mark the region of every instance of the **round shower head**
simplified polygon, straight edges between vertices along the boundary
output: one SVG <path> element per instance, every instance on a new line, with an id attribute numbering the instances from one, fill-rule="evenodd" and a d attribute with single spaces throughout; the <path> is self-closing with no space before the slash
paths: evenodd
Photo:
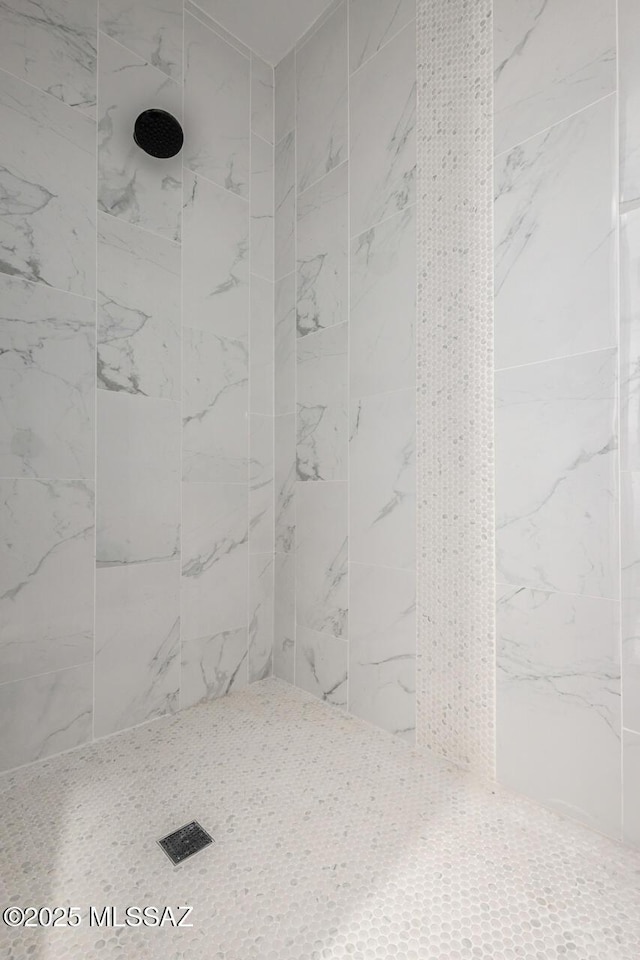
<path id="1" fill-rule="evenodd" d="M 182 128 L 178 120 L 166 111 L 154 108 L 143 111 L 137 118 L 134 128 L 134 140 L 139 147 L 153 157 L 165 159 L 173 157 L 180 151 L 183 145 L 184 137 Z"/>

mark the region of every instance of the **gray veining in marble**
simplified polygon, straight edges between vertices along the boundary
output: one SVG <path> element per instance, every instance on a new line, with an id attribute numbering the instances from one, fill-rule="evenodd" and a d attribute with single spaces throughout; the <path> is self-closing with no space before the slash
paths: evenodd
<path id="1" fill-rule="evenodd" d="M 100 28 L 111 37 L 175 80 L 182 81 L 182 53 L 183 7 L 182 0 L 100 0 Z"/>
<path id="2" fill-rule="evenodd" d="M 249 498 L 249 550 L 252 555 L 273 553 L 274 547 L 274 417 L 251 414 L 250 419 Z"/>
<path id="3" fill-rule="evenodd" d="M 248 681 L 247 666 L 247 627 L 242 627 L 182 642 L 181 707 L 187 707 L 204 700 L 214 699 L 245 687 Z"/>
<path id="4" fill-rule="evenodd" d="M 374 55 L 416 16 L 416 0 L 349 0 L 349 23 L 350 71 L 354 72 L 367 60 Z"/>
<path id="5" fill-rule="evenodd" d="M 305 626 L 317 632 L 329 634 L 346 639 L 348 628 L 347 560 L 348 554 L 348 518 L 347 513 L 348 487 L 346 482 L 313 482 L 296 484 L 296 615 L 298 627 Z"/>
<path id="6" fill-rule="evenodd" d="M 335 706 L 347 707 L 348 647 L 346 641 L 330 635 L 325 635 L 298 625 L 295 653 L 296 659 L 296 685 Z"/>
<path id="7" fill-rule="evenodd" d="M 249 575 L 248 657 L 249 683 L 271 676 L 273 655 L 274 613 L 274 554 L 250 556 Z"/>
<path id="8" fill-rule="evenodd" d="M 348 325 L 343 323 L 299 339 L 297 345 L 297 475 L 299 480 L 313 481 L 347 480 L 348 436 L 347 390 L 348 362 Z"/>

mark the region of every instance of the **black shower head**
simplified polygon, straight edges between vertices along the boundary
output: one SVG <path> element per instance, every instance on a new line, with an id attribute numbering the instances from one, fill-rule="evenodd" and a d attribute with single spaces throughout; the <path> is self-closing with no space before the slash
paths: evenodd
<path id="1" fill-rule="evenodd" d="M 142 112 L 137 118 L 134 128 L 134 140 L 139 147 L 153 157 L 165 159 L 175 156 L 182 149 L 184 138 L 182 128 L 178 120 L 166 111 L 159 109 L 149 109 Z"/>

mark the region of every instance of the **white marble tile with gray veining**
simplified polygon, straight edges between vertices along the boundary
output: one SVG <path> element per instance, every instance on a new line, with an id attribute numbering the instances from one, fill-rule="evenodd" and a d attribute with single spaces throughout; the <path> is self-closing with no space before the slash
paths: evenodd
<path id="1" fill-rule="evenodd" d="M 622 684 L 623 726 L 640 733 L 640 600 L 636 598 L 626 598 L 623 587 L 622 608 Z M 626 526 L 626 516 L 623 512 L 625 519 L 623 530 Z"/>
<path id="2" fill-rule="evenodd" d="M 374 55 L 416 16 L 416 0 L 349 0 L 349 30 L 350 72 L 355 71 L 367 60 Z"/>
<path id="3" fill-rule="evenodd" d="M 638 56 L 638 37 L 640 33 L 640 7 L 635 0 L 618 0 L 617 8 L 618 16 L 619 117 L 620 129 L 620 199 L 624 202 L 640 201 L 640 60 Z"/>
<path id="4" fill-rule="evenodd" d="M 190 15 L 186 13 L 184 22 L 185 38 L 185 88 L 184 105 L 187 134 L 184 151 L 184 164 L 194 172 L 200 173 L 220 186 L 245 198 L 249 196 L 250 182 L 250 61 L 231 45 Z"/>
<path id="5" fill-rule="evenodd" d="M 296 208 L 295 185 L 295 134 L 292 130 L 276 146 L 275 153 L 274 189 L 275 193 L 274 229 L 275 245 L 275 279 L 282 278 L 295 270 L 295 228 Z"/>
<path id="6" fill-rule="evenodd" d="M 623 836 L 624 842 L 640 848 L 640 805 L 637 800 L 640 795 L 640 734 L 626 729 L 623 734 L 623 767 L 624 771 L 623 788 Z"/>
<path id="7" fill-rule="evenodd" d="M 496 377 L 496 443 L 497 563 L 498 579 L 502 582 L 570 593 L 615 598 L 619 596 L 618 557 L 617 432 L 615 427 L 617 358 L 614 349 L 499 372 Z"/>
<path id="8" fill-rule="evenodd" d="M 191 706 L 203 700 L 211 700 L 241 689 L 247 685 L 247 626 L 214 634 L 206 635 L 196 639 L 182 642 L 181 697 L 181 704 L 183 708 Z"/>
<path id="9" fill-rule="evenodd" d="M 1 0 L 0 5 L 0 60 L 3 70 L 91 116 L 95 116 L 96 98 L 97 32 L 97 0 Z"/>
<path id="10" fill-rule="evenodd" d="M 242 627 L 246 637 L 248 590 L 248 497 L 246 484 L 184 483 L 183 488 L 182 588 L 182 610 L 181 629 L 183 641 L 196 641 Z"/>
<path id="11" fill-rule="evenodd" d="M 3 681 L 15 680 L 92 661 L 93 652 L 94 484 L 81 481 L 0 480 L 0 675 Z"/>
<path id="12" fill-rule="evenodd" d="M 626 212 L 621 220 L 620 241 L 620 393 L 621 469 L 640 471 L 640 285 L 637 280 L 640 275 L 640 209 Z"/>
<path id="13" fill-rule="evenodd" d="M 0 144 L 0 273 L 17 276 L 52 287 L 90 297 L 95 297 L 95 124 L 90 118 L 7 74 L 0 73 L 0 128 L 3 132 Z"/>
<path id="14" fill-rule="evenodd" d="M 95 422 L 95 302 L 13 278 L 0 276 L 0 477 L 91 478 L 94 474 Z"/>
<path id="15" fill-rule="evenodd" d="M 353 239 L 351 244 L 350 375 L 351 397 L 357 397 L 414 386 L 416 374 L 415 330 L 416 326 L 416 210 L 413 206 Z"/>
<path id="16" fill-rule="evenodd" d="M 497 698 L 497 748 L 498 776 L 502 783 L 563 813 L 616 837 L 620 835 L 620 732 L 619 603 L 610 600 L 579 597 L 501 585 L 498 589 L 497 625 L 498 661 Z"/>
<path id="17" fill-rule="evenodd" d="M 633 472 L 623 471 L 621 475 L 620 491 L 621 499 L 621 516 L 623 520 L 621 527 L 621 544 L 622 598 L 625 603 L 634 602 L 640 603 L 640 472 Z"/>
<path id="18" fill-rule="evenodd" d="M 346 4 L 342 4 L 312 36 L 308 41 L 296 49 L 297 185 L 298 193 L 303 191 L 348 158 L 348 82 L 347 11 Z"/>
<path id="19" fill-rule="evenodd" d="M 415 564 L 416 486 L 415 448 L 416 410 L 415 391 L 411 389 L 351 401 L 350 462 L 350 559 L 362 563 L 371 563 L 413 570 Z"/>
<path id="20" fill-rule="evenodd" d="M 416 114 L 416 29 L 414 21 L 351 77 L 350 94 L 351 235 L 355 236 L 414 202 L 416 193 L 416 147 L 415 136 Z"/>
<path id="21" fill-rule="evenodd" d="M 416 707 L 416 585 L 414 572 L 354 563 L 349 564 L 349 601 L 350 623 L 349 662 L 349 710 L 356 715 L 411 742 L 415 739 Z"/>
<path id="22" fill-rule="evenodd" d="M 275 354 L 274 413 L 278 415 L 295 412 L 296 341 L 296 278 L 294 274 L 290 274 L 275 283 Z"/>
<path id="23" fill-rule="evenodd" d="M 204 331 L 185 328 L 183 339 L 183 441 L 182 448 L 184 480 L 218 482 L 248 482 L 248 353 L 246 343 L 217 336 Z"/>
<path id="24" fill-rule="evenodd" d="M 252 135 L 251 142 L 251 272 L 269 280 L 274 279 L 274 147 L 257 135 Z"/>
<path id="25" fill-rule="evenodd" d="M 178 404 L 170 401 L 135 397 L 125 393 L 98 391 L 97 500 L 97 560 L 99 565 L 135 563 L 174 559 L 180 552 L 180 409 Z"/>
<path id="26" fill-rule="evenodd" d="M 295 633 L 295 553 L 281 554 L 275 554 L 274 599 L 275 604 L 274 621 L 273 668 L 275 676 L 290 683 L 294 682 Z"/>
<path id="27" fill-rule="evenodd" d="M 615 118 L 615 97 L 609 97 L 497 158 L 494 169 L 495 187 L 495 361 L 497 369 L 610 347 L 616 343 L 616 236 L 614 228 Z"/>
<path id="28" fill-rule="evenodd" d="M 180 565 L 178 560 L 168 562 L 103 568 L 96 571 L 96 617 L 94 731 L 96 737 L 110 734 L 173 712 L 178 708 L 180 680 Z"/>
<path id="29" fill-rule="evenodd" d="M 274 548 L 274 422 L 271 416 L 250 415 L 249 496 L 249 548 L 251 554 L 264 554 L 273 552 Z"/>
<path id="30" fill-rule="evenodd" d="M 330 635 L 322 634 L 302 626 L 298 625 L 295 649 L 295 674 L 297 686 L 334 705 L 347 708 L 348 673 L 348 645 L 346 641 Z"/>
<path id="31" fill-rule="evenodd" d="M 274 128 L 275 143 L 278 144 L 285 135 L 290 133 L 294 130 L 296 119 L 296 64 L 295 49 L 292 49 L 276 66 L 274 72 L 275 91 Z"/>
<path id="32" fill-rule="evenodd" d="M 251 57 L 251 130 L 270 144 L 274 144 L 274 70 L 272 66 L 253 53 Z"/>
<path id="33" fill-rule="evenodd" d="M 273 656 L 274 612 L 274 554 L 256 555 L 250 557 L 249 572 L 248 661 L 249 683 L 271 676 Z"/>
<path id="34" fill-rule="evenodd" d="M 184 177 L 183 262 L 183 300 L 184 324 L 234 339 L 246 341 L 248 336 L 250 304 L 249 248 L 250 227 L 249 206 L 245 201 L 185 169 Z"/>
<path id="35" fill-rule="evenodd" d="M 494 66 L 495 154 L 499 153 L 536 134 L 613 91 L 616 84 L 616 6 L 608 0 L 562 0 L 556 3 L 545 0 L 527 0 L 515 4 L 509 0 L 496 0 L 493 13 L 494 33 Z"/>
<path id="36" fill-rule="evenodd" d="M 330 483 L 315 482 L 296 484 L 296 623 L 319 632 L 343 638 L 347 638 L 348 622 L 347 560 L 348 556 L 348 486 L 346 482 Z"/>
<path id="37" fill-rule="evenodd" d="M 179 246 L 119 219 L 100 213 L 98 224 L 98 342 L 97 364 L 98 388 L 173 400 L 180 400 L 181 300 L 181 252 Z"/>
<path id="38" fill-rule="evenodd" d="M 274 283 L 252 275 L 251 284 L 250 358 L 250 411 L 262 415 L 272 415 L 274 402 Z"/>
<path id="39" fill-rule="evenodd" d="M 297 345 L 297 476 L 299 480 L 347 480 L 348 443 L 347 383 L 348 375 L 348 325 L 343 323 L 298 340 Z"/>
<path id="40" fill-rule="evenodd" d="M 145 109 L 158 108 L 169 112 L 180 120 L 182 116 L 182 88 L 165 74 L 102 33 L 99 38 L 98 157 L 98 204 L 102 211 L 173 240 L 180 241 L 182 192 L 182 154 L 170 159 L 157 159 L 147 154 L 134 142 L 132 134 L 136 118 Z"/>
<path id="41" fill-rule="evenodd" d="M 298 336 L 303 336 L 345 321 L 348 317 L 348 165 L 344 163 L 299 196 L 297 206 L 297 304 L 296 311 Z"/>
<path id="42" fill-rule="evenodd" d="M 294 414 L 274 417 L 275 495 L 275 548 L 277 552 L 286 553 L 293 551 L 295 543 L 295 508 L 296 486 L 296 427 Z"/>
<path id="43" fill-rule="evenodd" d="M 100 29 L 111 37 L 175 80 L 182 82 L 182 57 L 183 5 L 182 0 L 100 0 Z"/>

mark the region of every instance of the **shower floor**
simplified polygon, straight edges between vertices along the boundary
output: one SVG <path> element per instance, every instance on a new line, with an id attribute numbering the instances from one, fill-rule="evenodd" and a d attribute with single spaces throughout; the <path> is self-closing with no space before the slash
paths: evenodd
<path id="1" fill-rule="evenodd" d="M 171 960 L 388 960 L 547 960 L 637 960 L 640 956 L 640 856 L 501 790 L 493 791 L 383 733 L 276 680 L 267 680 L 230 696 L 0 778 L 0 902 L 4 905 L 81 907 L 81 925 L 13 931 L 0 923 L 0 956 L 9 960 L 45 960 L 85 958 Z M 192 907 L 191 928 L 89 927 L 88 907 L 114 906 L 119 924 L 127 906 Z M 175 868 L 155 841 L 195 818 L 216 842 Z"/>

